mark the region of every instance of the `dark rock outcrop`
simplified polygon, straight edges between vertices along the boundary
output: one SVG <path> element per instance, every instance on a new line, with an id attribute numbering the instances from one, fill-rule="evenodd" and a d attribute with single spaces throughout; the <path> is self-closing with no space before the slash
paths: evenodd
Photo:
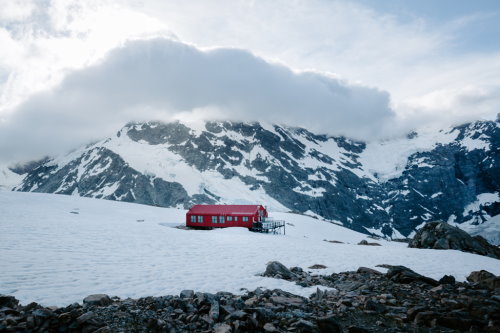
<path id="1" fill-rule="evenodd" d="M 485 239 L 480 236 L 473 237 L 464 231 L 445 222 L 429 222 L 419 229 L 412 240 L 410 242 L 408 246 L 414 248 L 447 249 L 453 249 L 487 256 L 500 259 L 500 250 L 499 248 L 488 243 Z"/>

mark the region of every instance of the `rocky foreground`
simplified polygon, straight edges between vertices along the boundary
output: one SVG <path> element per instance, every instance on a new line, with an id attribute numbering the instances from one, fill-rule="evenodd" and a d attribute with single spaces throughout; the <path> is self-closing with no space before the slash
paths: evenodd
<path id="1" fill-rule="evenodd" d="M 46 307 L 33 303 L 23 306 L 12 296 L 0 296 L 0 332 L 227 332 L 346 332 L 351 333 L 374 332 L 500 332 L 500 277 L 484 271 L 472 272 L 466 283 L 456 282 L 452 276 L 445 276 L 439 281 L 420 275 L 405 267 L 384 265 L 389 270 L 385 274 L 372 269 L 361 267 L 355 272 L 346 272 L 328 275 L 312 275 L 297 267 L 289 269 L 278 262 L 271 262 L 267 267 L 264 276 L 289 280 L 303 286 L 318 286 L 317 292 L 306 299 L 280 290 L 264 290 L 259 288 L 239 295 L 223 292 L 212 294 L 184 290 L 179 296 L 148 297 L 137 299 L 121 299 L 104 295 L 91 295 L 84 299 L 82 304 L 76 303 L 63 308 Z M 322 269 L 323 265 L 314 265 L 311 269 Z"/>

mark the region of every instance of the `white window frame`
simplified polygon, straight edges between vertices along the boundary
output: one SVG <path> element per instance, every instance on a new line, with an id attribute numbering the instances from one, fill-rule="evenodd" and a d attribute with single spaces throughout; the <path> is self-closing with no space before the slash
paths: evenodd
<path id="1" fill-rule="evenodd" d="M 242 221 L 244 222 L 248 222 L 248 217 L 247 216 L 243 216 Z"/>
<path id="2" fill-rule="evenodd" d="M 219 216 L 219 223 L 224 224 L 225 222 L 225 217 L 223 216 Z"/>
<path id="3" fill-rule="evenodd" d="M 203 216 L 198 216 L 198 223 L 203 223 Z"/>
<path id="4" fill-rule="evenodd" d="M 217 216 L 212 216 L 212 223 L 217 223 L 218 219 Z"/>
<path id="5" fill-rule="evenodd" d="M 227 220 L 228 222 L 232 222 L 232 216 L 227 216 Z"/>
<path id="6" fill-rule="evenodd" d="M 190 218 L 191 223 L 196 223 L 196 216 L 195 215 L 191 215 Z"/>

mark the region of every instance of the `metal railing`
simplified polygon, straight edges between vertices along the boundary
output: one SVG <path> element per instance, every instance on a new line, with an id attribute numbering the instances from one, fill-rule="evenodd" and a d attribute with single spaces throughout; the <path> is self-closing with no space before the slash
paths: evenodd
<path id="1" fill-rule="evenodd" d="M 283 234 L 287 233 L 286 232 L 285 227 L 285 221 L 283 220 L 275 220 L 271 218 L 264 218 L 264 220 L 262 221 L 255 222 L 253 223 L 253 227 L 250 229 L 253 231 L 265 233 L 281 234 L 281 230 L 283 229 Z"/>

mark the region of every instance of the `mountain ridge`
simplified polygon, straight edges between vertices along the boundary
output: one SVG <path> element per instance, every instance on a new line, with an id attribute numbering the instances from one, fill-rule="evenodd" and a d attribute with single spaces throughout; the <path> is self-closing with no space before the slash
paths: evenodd
<path id="1" fill-rule="evenodd" d="M 156 122 L 128 123 L 114 136 L 49 160 L 27 172 L 22 181 L 14 190 L 69 194 L 171 207 L 186 208 L 195 203 L 264 203 L 274 210 L 299 212 L 338 222 L 357 231 L 396 238 L 410 235 L 422 223 L 438 219 L 466 226 L 471 231 L 500 213 L 499 180 L 500 168 L 498 158 L 500 141 L 498 121 L 479 121 L 433 132 L 423 133 L 414 132 L 405 138 L 373 143 L 367 143 L 346 138 L 315 134 L 303 128 L 255 123 L 229 122 L 206 122 L 203 128 L 179 122 L 168 123 Z"/>

